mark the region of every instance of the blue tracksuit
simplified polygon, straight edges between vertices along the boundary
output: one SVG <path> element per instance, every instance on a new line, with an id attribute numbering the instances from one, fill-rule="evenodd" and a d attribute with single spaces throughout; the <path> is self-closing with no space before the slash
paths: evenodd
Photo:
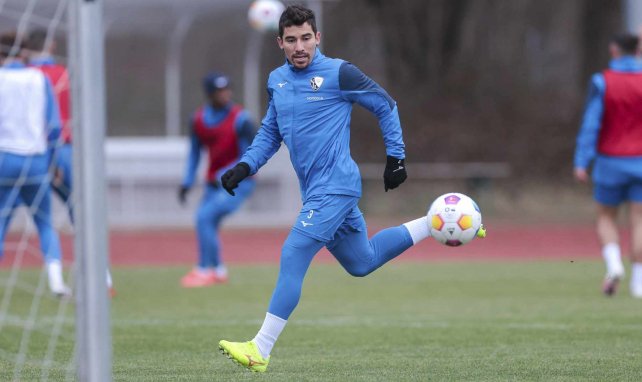
<path id="1" fill-rule="evenodd" d="M 318 50 L 309 66 L 302 70 L 297 70 L 287 62 L 270 74 L 267 86 L 269 97 L 268 109 L 256 138 L 241 159 L 250 166 L 251 174 L 256 173 L 279 148 L 282 141 L 288 146 L 291 161 L 299 180 L 302 199 L 304 203 L 310 196 L 337 194 L 361 197 L 361 177 L 357 166 L 350 154 L 350 119 L 353 103 L 357 103 L 369 110 L 379 119 L 387 154 L 397 158 L 406 158 L 396 104 L 382 88 L 349 62 L 326 57 Z"/>
<path id="2" fill-rule="evenodd" d="M 574 163 L 574 167 L 586 169 L 593 163 L 592 179 L 594 184 L 594 199 L 604 205 L 617 205 L 626 200 L 633 200 L 642 203 L 642 187 L 639 180 L 642 176 L 642 156 L 609 156 L 597 153 L 598 141 L 601 129 L 605 106 L 606 84 L 604 74 L 600 72 L 592 76 L 581 126 L 577 136 Z M 609 69 L 617 72 L 628 73 L 642 73 L 642 61 L 632 56 L 624 56 L 609 62 Z"/>
<path id="3" fill-rule="evenodd" d="M 45 152 L 22 154 L 11 146 L 0 150 L 0 259 L 3 252 L 3 242 L 13 211 L 19 200 L 25 203 L 29 208 L 39 233 L 41 250 L 46 261 L 60 260 L 61 253 L 58 235 L 54 229 L 51 221 L 50 176 L 48 172 L 55 145 L 60 133 L 60 120 L 58 107 L 51 84 L 45 77 L 43 82 L 45 86 L 42 108 L 44 114 L 42 130 L 46 133 L 47 148 Z M 13 110 L 19 121 L 27 112 L 22 107 L 28 108 L 31 100 L 17 88 L 17 97 L 25 97 L 24 102 L 18 110 Z M 23 64 L 15 62 L 4 66 L 1 70 L 6 70 L 8 75 L 13 71 L 17 74 L 22 70 L 27 70 Z M 0 124 L 6 124 L 24 130 L 25 126 L 13 124 L 9 121 L 0 120 Z M 17 148 L 22 142 L 16 141 Z M 10 86 L 20 86 L 15 83 Z M 4 101 L 0 98 L 0 104 Z"/>
<path id="4" fill-rule="evenodd" d="M 222 259 L 220 255 L 220 244 L 218 236 L 218 229 L 223 217 L 237 210 L 241 205 L 251 194 L 255 187 L 255 180 L 249 179 L 240 186 L 234 198 L 216 184 L 207 183 L 202 199 L 196 214 L 196 225 L 199 253 L 198 266 L 203 269 L 216 267 L 222 264 Z M 194 130 L 194 119 L 190 124 L 191 128 L 190 149 L 186 171 L 182 186 L 189 188 L 193 185 L 200 160 L 202 150 L 206 148 L 199 139 Z M 239 153 L 244 152 L 251 142 L 255 132 L 254 125 L 245 111 L 241 111 L 234 122 L 234 128 L 237 139 Z M 203 124 L 209 129 L 215 129 L 224 121 L 230 112 L 231 106 L 220 109 L 216 109 L 208 105 L 203 109 Z M 218 171 L 220 173 L 237 163 L 233 163 Z"/>
<path id="5" fill-rule="evenodd" d="M 292 164 L 299 180 L 303 207 L 290 234 L 283 245 L 279 277 L 267 312 L 284 319 L 288 318 L 298 303 L 305 274 L 314 256 L 325 245 L 345 269 L 354 276 L 365 276 L 401 253 L 412 245 L 412 240 L 405 226 L 393 227 L 380 232 L 368 241 L 365 220 L 357 205 L 361 192 L 361 177 L 357 166 L 350 154 L 350 117 L 353 103 L 357 103 L 372 112 L 378 118 L 388 156 L 406 158 L 396 103 L 381 87 L 349 62 L 326 57 L 317 49 L 310 65 L 300 71 L 287 62 L 270 74 L 267 85 L 269 104 L 259 132 L 241 160 L 249 165 L 251 174 L 255 174 L 279 148 L 282 141 L 288 146 Z"/>
<path id="6" fill-rule="evenodd" d="M 70 219 L 73 223 L 73 209 L 71 197 L 72 187 L 72 146 L 70 138 L 65 139 L 71 132 L 65 130 L 70 130 L 68 123 L 64 121 L 64 118 L 69 118 L 69 116 L 63 116 L 64 112 L 61 112 L 61 141 L 58 145 L 54 159 L 56 168 L 62 172 L 61 182 L 52 182 L 52 189 L 67 207 Z M 29 65 L 39 68 L 56 66 L 60 67 L 53 57 L 41 57 L 30 61 Z M 54 88 L 54 92 L 58 98 L 63 90 Z M 55 84 L 51 84 L 55 87 L 61 85 Z M 69 87 L 69 84 L 63 84 L 64 86 Z M 62 103 L 58 105 L 62 108 Z"/>
<path id="7" fill-rule="evenodd" d="M 597 145 L 604 109 L 604 99 L 606 91 L 606 82 L 602 73 L 597 73 L 592 76 L 583 117 L 580 130 L 577 137 L 577 143 L 574 160 L 575 167 L 584 168 L 588 168 L 589 164 L 597 157 Z M 621 58 L 612 60 L 608 66 L 612 70 L 627 73 L 642 73 L 642 61 L 631 56 L 625 56 Z"/>

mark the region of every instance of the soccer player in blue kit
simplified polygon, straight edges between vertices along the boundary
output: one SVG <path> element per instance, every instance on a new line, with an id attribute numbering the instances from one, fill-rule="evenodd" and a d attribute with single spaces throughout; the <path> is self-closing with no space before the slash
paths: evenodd
<path id="1" fill-rule="evenodd" d="M 240 106 L 233 103 L 229 76 L 213 71 L 202 80 L 207 103 L 196 110 L 192 117 L 190 127 L 191 131 L 190 148 L 185 176 L 178 192 L 179 201 L 184 205 L 188 193 L 194 182 L 202 150 L 207 149 L 209 162 L 205 190 L 196 215 L 196 225 L 199 256 L 197 266 L 181 279 L 181 285 L 186 288 L 203 287 L 226 282 L 228 278 L 227 270 L 220 255 L 220 245 L 218 235 L 218 228 L 223 218 L 238 209 L 244 200 L 250 196 L 255 187 L 255 180 L 249 179 L 238 187 L 236 198 L 230 195 L 220 187 L 218 179 L 224 171 L 235 165 L 254 137 L 256 129 L 247 112 Z"/>
<path id="2" fill-rule="evenodd" d="M 61 124 L 58 107 L 51 82 L 40 70 L 26 66 L 24 48 L 15 33 L 8 33 L 0 36 L 0 259 L 2 255 L 4 238 L 13 212 L 19 200 L 28 207 L 37 228 L 48 277 L 49 288 L 53 294 L 63 297 L 71 294 L 70 288 L 65 285 L 63 278 L 59 237 L 52 224 L 51 213 L 51 191 L 49 170 L 60 132 Z"/>
<path id="3" fill-rule="evenodd" d="M 317 47 L 320 41 L 313 12 L 305 7 L 294 5 L 289 7 L 280 15 L 278 45 L 285 53 L 286 63 L 270 73 L 267 85 L 269 97 L 268 109 L 256 137 L 237 165 L 222 176 L 223 187 L 233 194 L 235 188 L 243 184 L 242 180 L 258 171 L 279 148 L 282 141 L 288 146 L 291 161 L 299 180 L 303 206 L 290 233 L 282 247 L 279 276 L 263 325 L 253 340 L 245 342 L 219 341 L 219 347 L 222 352 L 239 364 L 253 371 L 264 372 L 269 362 L 272 348 L 299 300 L 304 277 L 315 254 L 325 246 L 351 276 L 364 277 L 430 235 L 426 216 L 398 226 L 382 230 L 368 240 L 365 220 L 357 205 L 361 195 L 361 179 L 358 167 L 350 155 L 350 114 L 354 103 L 363 106 L 378 118 L 386 149 L 387 161 L 383 177 L 386 191 L 395 189 L 406 180 L 405 151 L 396 103 L 385 90 L 349 62 L 324 56 Z"/>
<path id="4" fill-rule="evenodd" d="M 69 74 L 65 66 L 57 62 L 55 58 L 56 44 L 54 40 L 48 41 L 49 36 L 46 29 L 37 29 L 30 32 L 26 45 L 26 50 L 30 52 L 29 57 L 29 66 L 39 69 L 50 81 L 57 101 L 61 123 L 60 135 L 56 144 L 55 154 L 52 159 L 54 169 L 51 181 L 51 188 L 67 208 L 71 223 L 74 224 L 74 216 L 72 198 L 72 141 L 70 92 L 71 88 Z M 110 297 L 116 296 L 111 273 L 108 268 L 106 277 L 106 281 Z M 21 204 L 18 199 L 17 204 Z"/>
<path id="5" fill-rule="evenodd" d="M 602 248 L 602 253 L 607 269 L 602 288 L 604 294 L 608 296 L 615 294 L 620 281 L 624 276 L 624 267 L 622 262 L 617 223 L 617 216 L 620 205 L 628 204 L 631 233 L 631 269 L 630 292 L 633 297 L 642 298 L 642 60 L 640 56 L 639 38 L 631 34 L 614 36 L 609 46 L 611 58 L 608 69 L 593 75 L 581 127 L 578 135 L 574 161 L 574 176 L 578 181 L 585 182 L 592 178 L 594 190 L 593 195 L 597 205 L 597 232 Z M 588 170 L 591 163 L 593 167 L 591 177 Z"/>

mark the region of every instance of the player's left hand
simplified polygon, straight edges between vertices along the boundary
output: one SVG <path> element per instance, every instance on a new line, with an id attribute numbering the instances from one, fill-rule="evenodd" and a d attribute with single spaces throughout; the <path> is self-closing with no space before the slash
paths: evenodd
<path id="1" fill-rule="evenodd" d="M 385 170 L 383 176 L 385 189 L 386 193 L 389 189 L 395 189 L 407 179 L 407 175 L 405 163 L 405 159 L 400 159 L 389 156 L 387 156 L 387 161 Z"/>
<path id="2" fill-rule="evenodd" d="M 186 203 L 187 197 L 188 191 L 189 193 L 189 188 L 185 186 L 181 185 L 179 188 L 178 193 L 178 199 L 181 205 L 185 205 Z"/>

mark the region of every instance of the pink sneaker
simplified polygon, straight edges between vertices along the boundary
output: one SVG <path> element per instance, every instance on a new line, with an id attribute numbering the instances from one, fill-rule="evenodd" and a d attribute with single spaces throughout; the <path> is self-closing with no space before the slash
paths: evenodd
<path id="1" fill-rule="evenodd" d="M 182 287 L 187 288 L 192 288 L 203 287 L 220 283 L 224 283 L 227 282 L 227 277 L 217 277 L 214 271 L 203 272 L 196 269 L 193 269 L 181 279 L 181 283 Z"/>
<path id="2" fill-rule="evenodd" d="M 614 276 L 607 276 L 604 280 L 602 287 L 602 291 L 606 296 L 610 297 L 614 295 L 617 291 L 618 285 L 619 287 L 620 277 Z"/>

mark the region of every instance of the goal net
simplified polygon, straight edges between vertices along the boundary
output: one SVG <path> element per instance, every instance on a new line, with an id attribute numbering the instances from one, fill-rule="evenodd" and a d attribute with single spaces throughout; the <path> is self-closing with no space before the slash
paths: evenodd
<path id="1" fill-rule="evenodd" d="M 0 80 L 0 128 L 4 137 L 0 137 L 0 227 L 3 241 L 0 256 L 0 380 L 110 380 L 110 350 L 106 271 L 106 228 L 103 211 L 93 206 L 104 206 L 104 187 L 95 177 L 100 177 L 103 165 L 101 152 L 104 133 L 104 106 L 102 80 L 102 51 L 101 0 L 0 0 L 0 32 L 2 36 Z M 88 89 L 81 80 L 92 75 L 94 89 Z M 81 126 L 92 127 L 92 134 L 85 134 Z M 75 149 L 72 162 L 71 141 Z"/>

